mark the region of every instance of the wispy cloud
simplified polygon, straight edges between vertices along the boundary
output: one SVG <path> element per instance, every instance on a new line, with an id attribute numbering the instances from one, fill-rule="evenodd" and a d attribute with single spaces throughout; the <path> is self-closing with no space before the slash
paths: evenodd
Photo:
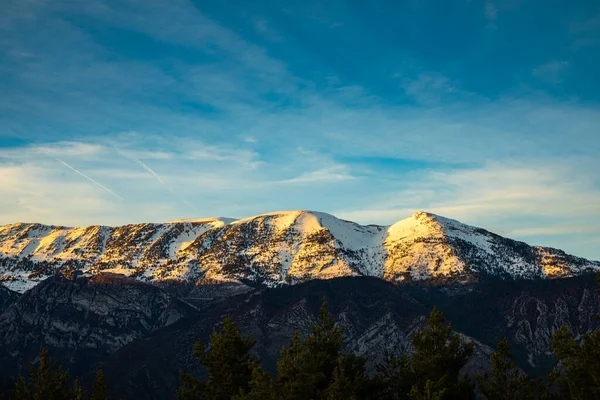
<path id="1" fill-rule="evenodd" d="M 3 194 L 0 198 L 0 218 L 3 223 L 26 222 L 33 222 L 37 221 L 62 225 L 88 225 L 100 223 L 107 224 L 118 223 L 119 219 L 123 220 L 124 214 L 118 211 L 125 208 L 123 201 L 116 201 L 110 196 L 101 196 L 95 191 L 90 189 L 90 185 L 81 179 L 62 176 L 56 169 L 48 166 L 55 162 L 50 160 L 39 164 L 28 163 L 15 166 L 8 166 L 0 165 L 0 190 Z"/>
<path id="2" fill-rule="evenodd" d="M 489 23 L 488 27 L 492 28 L 496 28 L 495 22 L 497 17 L 498 11 L 498 10 L 494 2 L 490 0 L 485 0 L 484 9 L 484 14 L 487 19 L 488 19 Z"/>
<path id="3" fill-rule="evenodd" d="M 569 28 L 569 32 L 572 38 L 575 49 L 578 50 L 583 49 L 598 44 L 600 41 L 600 12 L 596 12 L 596 13 L 581 20 L 571 22 Z"/>
<path id="4" fill-rule="evenodd" d="M 191 203 L 183 197 L 177 192 L 173 190 L 170 186 L 166 184 L 158 174 L 145 163 L 140 159 L 133 155 L 123 151 L 116 146 L 113 146 L 117 153 L 126 158 L 138 164 L 144 169 L 152 176 L 175 197 L 188 206 L 195 212 L 198 213 L 198 209 Z"/>
<path id="5" fill-rule="evenodd" d="M 265 18 L 256 18 L 254 21 L 254 27 L 257 32 L 267 40 L 275 42 L 279 42 L 283 40 L 283 37 L 276 31 L 271 27 Z"/>
<path id="6" fill-rule="evenodd" d="M 279 208 L 282 184 L 286 193 L 294 193 L 307 187 L 321 187 L 325 183 L 329 186 L 322 194 L 335 190 L 336 184 L 353 178 L 345 167 L 333 165 L 330 159 L 324 156 L 291 152 L 284 161 L 275 160 L 269 165 L 259 162 L 255 152 L 243 149 L 236 149 L 228 145 L 221 147 L 215 145 L 205 146 L 202 142 L 189 139 L 171 141 L 170 146 L 163 146 L 164 156 L 152 159 L 159 169 L 150 166 L 138 156 L 138 150 L 144 142 L 161 141 L 150 135 L 128 135 L 125 149 L 118 144 L 124 136 L 117 136 L 111 139 L 100 137 L 87 143 L 75 141 L 42 145 L 57 154 L 68 154 L 69 162 L 62 160 L 66 166 L 73 162 L 85 165 L 86 169 L 126 195 L 127 202 L 107 208 L 105 201 L 91 202 L 89 194 L 73 180 L 67 180 L 59 170 L 48 168 L 50 160 L 56 160 L 31 145 L 10 150 L 10 156 L 0 163 L 0 174 L 4 177 L 0 188 L 5 194 L 3 201 L 9 204 L 0 215 L 3 224 L 18 221 L 26 214 L 28 219 L 48 223 L 68 223 L 79 220 L 95 224 L 118 220 L 122 223 L 140 221 L 145 218 L 161 221 L 193 216 L 218 215 L 249 215 Z M 164 212 L 151 215 L 142 214 L 148 204 L 162 203 Z M 90 158 L 86 152 L 79 155 L 71 150 L 78 147 L 95 149 L 103 156 Z M 63 206 L 79 199 L 90 207 L 101 207 L 83 212 L 80 207 L 68 208 Z M 202 147 L 210 149 L 210 157 L 201 157 L 193 152 Z M 55 200 L 44 202 L 43 206 L 33 207 L 40 195 Z M 316 170 L 305 174 L 305 162 L 309 159 Z M 137 165 L 144 173 L 133 172 L 130 163 Z M 245 198 L 244 204 L 236 206 L 236 199 Z M 69 182 L 69 188 L 63 190 L 65 181 Z M 179 203 L 185 204 L 187 209 L 181 209 Z M 223 203 L 225 197 L 232 199 Z"/>
<path id="7" fill-rule="evenodd" d="M 569 62 L 563 60 L 563 61 L 554 60 L 539 66 L 532 71 L 533 76 L 543 81 L 554 84 L 558 84 L 562 82 L 565 75 L 570 66 L 571 66 Z"/>
<path id="8" fill-rule="evenodd" d="M 311 184 L 328 183 L 352 180 L 357 179 L 349 173 L 349 168 L 344 165 L 336 165 L 330 167 L 324 168 L 306 173 L 301 174 L 301 175 L 291 179 L 283 180 L 276 183 L 280 184 Z"/>
<path id="9" fill-rule="evenodd" d="M 569 235 L 573 234 L 590 233 L 596 233 L 600 232 L 600 226 L 588 226 L 584 225 L 582 226 L 562 226 L 540 227 L 518 229 L 506 232 L 506 234 L 518 237 L 545 236 Z"/>
<path id="10" fill-rule="evenodd" d="M 232 149 L 210 145 L 200 144 L 195 144 L 196 149 L 191 149 L 185 153 L 185 157 L 198 160 L 226 161 L 244 165 L 251 168 L 255 168 L 260 164 L 257 153 L 251 150 L 243 149 L 244 150 L 236 149 Z"/>
<path id="11" fill-rule="evenodd" d="M 51 155 L 59 157 L 70 157 L 74 156 L 83 157 L 92 157 L 99 156 L 104 152 L 104 148 L 99 145 L 90 143 L 72 142 L 61 142 L 57 145 L 46 145 L 42 146 L 38 145 L 34 147 L 47 155 Z"/>
<path id="12" fill-rule="evenodd" d="M 459 89 L 446 77 L 438 73 L 421 73 L 414 79 L 404 78 L 402 86 L 407 94 L 415 99 L 418 103 L 426 105 L 438 105 L 448 94 L 458 93 Z"/>
<path id="13" fill-rule="evenodd" d="M 65 161 L 52 154 L 52 151 L 39 146 L 22 137 L 18 136 L 21 139 L 40 152 L 58 162 L 69 169 L 96 185 L 120 200 L 124 200 L 123 198 L 105 186 L 81 171 L 75 168 Z M 82 147 L 86 149 L 94 148 L 91 146 L 87 146 L 74 146 L 77 147 Z M 73 149 L 67 149 L 67 153 L 68 152 Z"/>

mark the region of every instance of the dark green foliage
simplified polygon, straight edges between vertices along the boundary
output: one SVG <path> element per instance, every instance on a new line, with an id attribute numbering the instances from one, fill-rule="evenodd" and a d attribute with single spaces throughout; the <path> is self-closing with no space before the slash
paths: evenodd
<path id="1" fill-rule="evenodd" d="M 256 341 L 241 336 L 239 329 L 231 317 L 227 317 L 220 332 L 215 331 L 211 334 L 209 351 L 205 351 L 204 345 L 200 340 L 195 344 L 194 354 L 200 363 L 205 366 L 208 373 L 208 381 L 204 383 L 184 372 L 180 373 L 183 384 L 178 392 L 178 399 L 185 399 L 228 400 L 237 395 L 248 392 L 249 388 L 249 383 L 252 377 L 254 360 L 249 353 Z"/>
<path id="2" fill-rule="evenodd" d="M 411 368 L 411 361 L 406 352 L 398 354 L 388 351 L 386 351 L 383 362 L 379 363 L 376 367 L 377 374 L 375 378 L 379 391 L 379 398 L 383 400 L 395 400 L 406 399 L 414 383 Z"/>
<path id="3" fill-rule="evenodd" d="M 443 381 L 443 385 L 446 390 L 442 399 L 459 399 L 463 400 L 474 398 L 473 388 L 466 376 L 461 379 L 459 377 L 460 370 L 467 364 L 473 352 L 474 344 L 470 342 L 466 344 L 462 344 L 459 336 L 452 333 L 451 323 L 446 324 L 443 313 L 434 308 L 428 318 L 426 324 L 422 325 L 411 337 L 415 350 L 411 357 L 411 369 L 414 374 L 415 384 L 420 392 L 424 392 L 427 381 L 436 382 Z"/>
<path id="4" fill-rule="evenodd" d="M 255 367 L 250 384 L 252 390 L 237 399 L 266 399 L 289 400 L 320 399 L 360 399 L 367 398 L 370 380 L 366 375 L 366 358 L 357 356 L 353 354 L 346 355 L 340 354 L 343 341 L 343 329 L 337 326 L 334 319 L 328 314 L 327 303 L 324 299 L 316 324 L 312 325 L 310 335 L 304 340 L 296 332 L 288 345 L 282 349 L 280 358 L 277 365 L 277 377 L 273 380 L 260 368 Z"/>
<path id="5" fill-rule="evenodd" d="M 310 335 L 303 341 L 296 332 L 287 348 L 282 349 L 281 357 L 278 363 L 278 373 L 274 383 L 274 390 L 276 398 L 281 399 L 292 400 L 326 398 L 326 392 L 332 381 L 333 375 L 339 363 L 340 351 L 343 341 L 343 329 L 337 326 L 334 319 L 328 315 L 327 303 L 324 299 L 321 307 L 317 323 L 312 326 Z"/>
<path id="6" fill-rule="evenodd" d="M 443 380 L 436 383 L 430 380 L 427 380 L 423 388 L 419 389 L 417 385 L 413 386 L 408 396 L 410 400 L 442 400 L 447 392 L 447 388 L 443 388 Z"/>
<path id="7" fill-rule="evenodd" d="M 383 363 L 377 366 L 378 375 L 377 379 L 381 388 L 380 398 L 393 400 L 400 399 L 424 398 L 457 399 L 469 399 L 474 398 L 473 388 L 466 376 L 460 379 L 459 373 L 469 360 L 473 352 L 473 343 L 462 344 L 459 336 L 452 334 L 451 323 L 446 324 L 443 314 L 434 308 L 426 322 L 415 331 L 411 338 L 414 351 L 410 356 L 405 353 L 398 355 L 387 353 Z"/>
<path id="8" fill-rule="evenodd" d="M 368 390 L 371 385 L 369 379 L 365 374 L 367 358 L 358 356 L 352 354 L 347 355 L 341 355 L 338 359 L 338 363 L 333 372 L 330 384 L 324 394 L 324 398 L 329 400 L 346 399 L 350 400 L 357 399 L 363 399 L 369 396 Z"/>
<path id="9" fill-rule="evenodd" d="M 316 378 L 311 372 L 308 367 L 308 360 L 306 348 L 298 333 L 296 331 L 288 346 L 283 348 L 277 366 L 277 377 L 274 383 L 274 391 L 276 398 L 295 399 L 305 399 L 310 397 L 316 384 Z"/>
<path id="10" fill-rule="evenodd" d="M 253 361 L 251 377 L 249 384 L 249 391 L 246 393 L 242 391 L 239 395 L 232 398 L 235 400 L 268 400 L 273 399 L 273 384 L 271 376 L 257 363 Z"/>
<path id="11" fill-rule="evenodd" d="M 567 328 L 563 327 L 556 332 L 553 338 L 552 343 L 553 350 L 560 363 L 558 368 L 555 373 L 551 375 L 551 380 L 557 387 L 560 398 L 576 400 L 589 400 L 600 399 L 600 329 L 584 335 L 580 343 L 575 340 Z"/>
<path id="12" fill-rule="evenodd" d="M 29 389 L 27 383 L 22 375 L 18 377 L 18 378 L 15 384 L 15 389 L 12 394 L 12 399 L 19 400 L 32 399 L 33 395 Z"/>
<path id="13" fill-rule="evenodd" d="M 71 392 L 69 386 L 69 379 L 68 372 L 63 370 L 61 366 L 50 361 L 47 350 L 43 348 L 40 355 L 40 360 L 38 366 L 30 365 L 29 381 L 28 383 L 22 375 L 18 378 L 12 398 L 16 400 L 62 400 L 71 398 Z"/>
<path id="14" fill-rule="evenodd" d="M 91 397 L 86 397 L 83 388 L 80 384 L 78 378 L 75 379 L 72 390 L 69 386 L 69 376 L 68 372 L 63 370 L 61 365 L 50 361 L 47 350 L 42 348 L 39 364 L 35 367 L 32 363 L 30 366 L 29 383 L 23 376 L 19 376 L 15 384 L 15 389 L 12 394 L 11 399 L 16 400 L 63 400 L 67 399 L 80 400 L 108 400 L 107 389 L 101 369 L 98 371 L 93 386 Z"/>
<path id="15" fill-rule="evenodd" d="M 580 342 L 576 341 L 567 327 L 561 327 L 554 335 L 552 341 L 552 348 L 559 362 L 557 369 L 550 375 L 549 380 L 556 386 L 557 392 L 555 398 L 577 400 L 600 400 L 600 329 L 583 335 Z M 597 273 L 597 281 L 600 285 L 600 273 Z"/>
<path id="16" fill-rule="evenodd" d="M 83 388 L 80 384 L 79 379 L 75 379 L 73 387 L 73 400 L 84 400 L 85 396 Z"/>
<path id="17" fill-rule="evenodd" d="M 491 374 L 487 372 L 483 374 L 477 375 L 477 382 L 480 390 L 485 397 L 489 400 L 536 400 L 544 397 L 546 390 L 542 380 L 534 380 L 529 376 L 521 372 L 517 366 L 516 362 L 512 361 L 509 345 L 507 339 L 497 340 L 497 349 L 491 356 L 490 362 L 492 369 Z"/>
<path id="18" fill-rule="evenodd" d="M 104 375 L 101 369 L 97 371 L 95 379 L 92 385 L 92 392 L 89 400 L 108 400 L 109 398 L 107 392 L 107 387 L 104 380 Z"/>
<path id="19" fill-rule="evenodd" d="M 205 399 L 205 395 L 204 395 L 206 387 L 205 383 L 195 378 L 190 374 L 180 370 L 180 377 L 182 384 L 177 393 L 177 398 L 180 400 L 198 400 Z"/>

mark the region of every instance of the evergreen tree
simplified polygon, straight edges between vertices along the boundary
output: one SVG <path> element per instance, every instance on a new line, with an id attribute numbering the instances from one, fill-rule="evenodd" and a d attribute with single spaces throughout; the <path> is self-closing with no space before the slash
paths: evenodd
<path id="1" fill-rule="evenodd" d="M 182 384 L 177 392 L 177 396 L 178 400 L 202 400 L 206 399 L 205 393 L 206 389 L 206 384 L 203 382 L 197 379 L 190 374 L 181 370 L 180 371 L 180 377 Z"/>
<path id="2" fill-rule="evenodd" d="M 63 400 L 67 399 L 78 400 L 108 400 L 107 389 L 101 369 L 97 372 L 96 379 L 93 384 L 92 395 L 87 398 L 78 378 L 75 378 L 72 389 L 69 386 L 69 376 L 68 372 L 63 370 L 61 365 L 51 362 L 48 353 L 46 349 L 42 349 L 40 356 L 40 360 L 36 367 L 30 363 L 29 383 L 23 376 L 19 376 L 15 384 L 15 389 L 12 393 L 11 399 L 18 400 Z"/>
<path id="3" fill-rule="evenodd" d="M 275 398 L 288 400 L 319 399 L 326 397 L 326 392 L 332 381 L 334 371 L 339 364 L 340 351 L 343 341 L 343 329 L 336 326 L 335 319 L 328 315 L 327 302 L 324 298 L 317 322 L 311 326 L 311 334 L 303 341 L 296 332 L 288 347 L 282 349 L 281 357 L 278 363 L 278 373 L 274 385 Z"/>
<path id="4" fill-rule="evenodd" d="M 73 400 L 84 400 L 86 399 L 83 388 L 80 384 L 78 378 L 76 378 L 74 382 L 73 389 Z"/>
<path id="5" fill-rule="evenodd" d="M 33 395 L 31 391 L 28 387 L 26 381 L 22 375 L 20 375 L 17 380 L 15 385 L 15 389 L 12 394 L 12 399 L 17 400 L 26 400 L 33 399 Z"/>
<path id="6" fill-rule="evenodd" d="M 249 383 L 249 390 L 246 394 L 242 389 L 241 393 L 233 398 L 235 400 L 269 400 L 273 399 L 273 384 L 271 376 L 263 369 L 261 365 L 253 361 L 251 367 L 252 368 L 251 379 Z"/>
<path id="7" fill-rule="evenodd" d="M 507 339 L 497 340 L 497 349 L 491 356 L 490 361 L 492 370 L 491 374 L 487 372 L 477 375 L 476 379 L 480 390 L 487 400 L 533 400 L 542 398 L 545 392 L 544 384 L 539 380 L 534 380 L 527 374 L 521 373 L 516 363 L 512 360 L 509 345 Z"/>
<path id="8" fill-rule="evenodd" d="M 43 348 L 40 355 L 40 360 L 37 367 L 30 363 L 29 384 L 22 375 L 17 380 L 13 394 L 13 399 L 18 400 L 62 400 L 71 398 L 71 392 L 69 386 L 69 377 L 67 371 L 63 371 L 62 366 L 50 361 L 47 350 Z"/>
<path id="9" fill-rule="evenodd" d="M 474 392 L 467 376 L 460 379 L 459 375 L 460 371 L 467 363 L 472 355 L 474 346 L 473 341 L 463 345 L 458 335 L 452 334 L 451 323 L 446 324 L 443 313 L 434 308 L 428 317 L 427 322 L 413 333 L 411 339 L 415 350 L 410 359 L 411 370 L 414 375 L 415 383 L 419 392 L 424 392 L 427 381 L 438 382 L 443 380 L 446 390 L 442 398 L 445 400 L 450 399 L 457 399 L 464 400 L 474 398 Z"/>
<path id="10" fill-rule="evenodd" d="M 99 369 L 96 374 L 95 379 L 92 385 L 92 392 L 89 400 L 108 400 L 109 398 L 107 392 L 107 388 L 104 379 L 104 375 L 102 369 Z"/>
<path id="11" fill-rule="evenodd" d="M 558 388 L 560 398 L 576 400 L 600 400 L 600 329 L 584 335 L 579 344 L 566 327 L 562 327 L 553 335 L 552 346 L 553 350 L 560 363 L 555 373 L 550 375 L 551 380 Z"/>
<path id="12" fill-rule="evenodd" d="M 273 386 L 275 397 L 279 399 L 298 400 L 310 398 L 312 394 L 314 385 L 313 378 L 306 367 L 307 361 L 306 349 L 298 333 L 299 332 L 295 332 L 288 346 L 281 350 L 280 357 L 277 363 L 277 376 Z"/>
<path id="13" fill-rule="evenodd" d="M 379 384 L 380 398 L 388 400 L 403 400 L 422 396 L 439 397 L 443 400 L 449 400 L 458 399 L 462 400 L 475 398 L 473 388 L 467 376 L 460 379 L 460 371 L 469 360 L 473 352 L 473 343 L 462 344 L 459 336 L 452 334 L 451 323 L 446 324 L 442 313 L 434 308 L 425 323 L 420 326 L 410 337 L 415 351 L 410 355 L 403 353 L 397 355 L 388 352 L 383 362 L 377 365 L 377 374 L 376 379 Z"/>
<path id="14" fill-rule="evenodd" d="M 412 387 L 411 391 L 409 392 L 408 396 L 410 400 L 442 400 L 447 390 L 446 388 L 440 388 L 443 384 L 443 380 L 435 384 L 432 380 L 427 380 L 423 389 L 419 389 L 416 385 Z"/>
<path id="15" fill-rule="evenodd" d="M 379 393 L 378 397 L 382 400 L 401 400 L 408 399 L 408 394 L 414 384 L 414 377 L 411 370 L 410 358 L 405 351 L 399 354 L 389 351 L 385 352 L 384 360 L 376 365 L 376 369 L 377 373 L 375 377 Z"/>
<path id="16" fill-rule="evenodd" d="M 209 350 L 205 351 L 202 341 L 197 342 L 194 349 L 194 354 L 200 363 L 205 366 L 208 374 L 208 380 L 205 384 L 189 374 L 181 372 L 182 385 L 178 392 L 178 399 L 230 400 L 233 396 L 248 392 L 253 369 L 254 360 L 249 353 L 256 341 L 241 336 L 239 329 L 231 317 L 227 317 L 220 332 L 215 331 L 211 334 Z"/>
<path id="17" fill-rule="evenodd" d="M 596 400 L 600 399 L 600 328 L 582 336 L 581 341 L 577 342 L 567 327 L 561 327 L 554 335 L 552 339 L 552 348 L 559 361 L 558 367 L 550 374 L 549 379 L 557 388 L 556 398 L 564 399 L 581 400 L 585 399 Z M 596 275 L 598 284 L 600 284 L 600 272 Z"/>
<path id="18" fill-rule="evenodd" d="M 359 399 L 366 399 L 369 395 L 370 381 L 365 374 L 367 357 L 357 356 L 353 354 L 343 355 L 338 358 L 338 363 L 333 372 L 331 382 L 323 397 L 329 400 L 346 399 L 350 400 Z"/>

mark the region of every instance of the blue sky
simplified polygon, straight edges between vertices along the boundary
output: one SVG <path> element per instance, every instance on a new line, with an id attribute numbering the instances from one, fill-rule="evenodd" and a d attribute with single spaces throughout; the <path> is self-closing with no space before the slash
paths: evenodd
<path id="1" fill-rule="evenodd" d="M 326 2 L 102 0 L 84 2 L 29 0 L 4 0 L 0 23 L 0 224 L 27 221 L 68 225 L 115 224 L 210 216 L 244 217 L 275 210 L 298 209 L 319 210 L 362 223 L 390 224 L 418 210 L 427 210 L 534 244 L 555 246 L 585 257 L 600 259 L 600 3 L 593 1 L 539 1 L 505 0 Z"/>

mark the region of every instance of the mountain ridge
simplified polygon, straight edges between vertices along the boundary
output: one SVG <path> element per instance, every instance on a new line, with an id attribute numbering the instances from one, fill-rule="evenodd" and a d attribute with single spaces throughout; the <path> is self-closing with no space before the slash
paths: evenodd
<path id="1" fill-rule="evenodd" d="M 484 279 L 540 279 L 573 276 L 599 269 L 600 263 L 567 254 L 561 250 L 539 246 L 531 246 L 455 220 L 422 211 L 388 226 L 359 224 L 317 211 L 298 210 L 268 213 L 237 220 L 221 217 L 177 220 L 166 223 L 129 224 L 115 227 L 100 225 L 73 228 L 35 223 L 20 223 L 0 226 L 0 281 L 11 290 L 23 292 L 62 268 L 74 269 L 92 275 L 102 272 L 118 273 L 146 281 L 183 280 L 197 283 L 203 280 L 250 281 L 267 286 L 297 283 L 312 279 L 326 279 L 344 276 L 372 276 L 395 282 L 419 281 L 446 284 L 456 282 L 472 282 Z"/>

